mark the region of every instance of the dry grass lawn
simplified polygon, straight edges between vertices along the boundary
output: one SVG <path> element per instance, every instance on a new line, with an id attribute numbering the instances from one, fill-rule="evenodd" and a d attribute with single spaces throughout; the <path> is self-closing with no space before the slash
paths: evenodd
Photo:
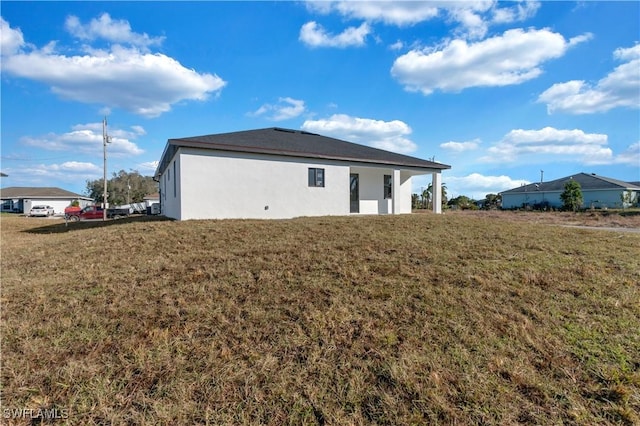
<path id="1" fill-rule="evenodd" d="M 490 214 L 418 214 L 406 216 L 308 218 L 278 221 L 199 221 L 177 222 L 146 218 L 69 225 L 53 220 L 1 216 L 1 383 L 2 423 L 27 425 L 34 419 L 10 414 L 17 410 L 58 410 L 69 424 L 267 424 L 389 425 L 404 424 L 640 424 L 640 234 L 568 228 Z"/>

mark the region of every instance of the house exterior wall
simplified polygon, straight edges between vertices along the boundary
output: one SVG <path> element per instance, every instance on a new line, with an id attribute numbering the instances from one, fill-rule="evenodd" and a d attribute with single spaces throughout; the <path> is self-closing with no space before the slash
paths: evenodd
<path id="1" fill-rule="evenodd" d="M 54 199 L 44 197 L 35 198 L 23 199 L 22 208 L 23 206 L 23 213 L 28 215 L 32 207 L 39 205 L 48 205 L 54 208 L 55 214 L 64 214 L 65 207 L 68 207 L 75 198 L 63 199 L 58 198 Z M 79 200 L 81 208 L 91 203 L 86 200 Z M 19 206 L 19 200 L 14 200 L 14 206 Z"/>
<path id="2" fill-rule="evenodd" d="M 143 200 L 145 204 L 145 207 L 149 208 L 152 204 L 156 203 L 160 203 L 160 199 L 158 198 L 146 198 Z"/>
<path id="3" fill-rule="evenodd" d="M 360 214 L 406 214 L 411 213 L 411 181 L 412 173 L 405 171 L 399 171 L 400 180 L 399 185 L 394 182 L 393 185 L 392 198 L 384 199 L 384 176 L 389 175 L 393 177 L 397 176 L 393 169 L 382 167 L 372 167 L 352 166 L 349 173 L 356 173 L 359 175 L 360 187 Z M 394 212 L 393 205 L 394 197 L 396 200 L 397 211 Z"/>
<path id="4" fill-rule="evenodd" d="M 392 199 L 384 199 L 384 174 L 391 174 L 391 170 L 385 169 L 355 167 L 351 167 L 350 173 L 355 173 L 359 175 L 359 214 L 388 214 L 392 212 Z"/>
<path id="5" fill-rule="evenodd" d="M 502 193 L 502 209 L 509 209 L 520 208 L 525 204 L 531 206 L 547 202 L 550 207 L 560 208 L 564 205 L 560 197 L 561 191 L 548 192 L 546 191 L 531 191 L 533 192 L 511 194 L 507 193 Z M 582 190 L 584 208 L 623 208 L 621 197 L 623 190 L 587 190 Z"/>
<path id="6" fill-rule="evenodd" d="M 609 190 L 605 191 L 603 190 L 597 191 L 583 190 L 583 198 L 584 200 L 583 207 L 588 208 L 592 207 L 597 208 L 622 208 L 631 207 L 628 205 L 623 205 L 621 195 L 627 191 L 619 190 Z"/>
<path id="7" fill-rule="evenodd" d="M 511 194 L 507 193 L 502 193 L 502 209 L 509 209 L 520 208 L 524 205 L 532 206 L 546 202 L 552 207 L 556 208 L 560 208 L 563 204 L 559 197 L 561 192 L 551 192 L 531 191 L 533 192 Z"/>
<path id="8" fill-rule="evenodd" d="M 344 215 L 349 213 L 349 167 L 335 162 L 318 162 L 310 160 L 293 161 L 285 157 L 184 148 L 180 148 L 167 169 L 160 178 L 163 214 L 179 220 L 196 219 L 253 218 L 263 219 L 272 218 L 289 218 L 299 216 Z M 324 187 L 309 186 L 308 175 L 310 167 L 324 169 Z M 173 172 L 173 161 L 176 162 L 177 189 L 174 197 L 173 178 L 167 175 Z"/>
<path id="9" fill-rule="evenodd" d="M 408 214 L 412 213 L 412 178 L 415 174 L 405 171 L 400 171 L 400 180 L 399 203 L 399 211 L 396 212 L 396 214 Z"/>
<path id="10" fill-rule="evenodd" d="M 64 209 L 70 204 L 71 200 L 53 200 L 44 198 L 42 199 L 30 199 L 24 201 L 24 211 L 27 215 L 31 209 L 35 206 L 42 205 L 48 205 L 54 208 L 55 214 L 64 213 Z"/>
<path id="11" fill-rule="evenodd" d="M 159 179 L 161 214 L 178 220 L 242 218 L 249 219 L 279 219 L 303 216 L 350 215 L 349 180 L 350 173 L 358 173 L 360 182 L 360 214 L 393 214 L 393 199 L 384 199 L 384 175 L 399 176 L 399 182 L 393 182 L 393 193 L 396 197 L 395 213 L 411 213 L 411 178 L 416 172 L 395 170 L 381 166 L 355 166 L 335 160 L 295 159 L 283 156 L 230 152 L 180 147 Z M 309 168 L 324 168 L 324 187 L 309 186 Z"/>
<path id="12" fill-rule="evenodd" d="M 160 193 L 161 214 L 178 220 L 182 220 L 181 199 L 181 186 L 185 184 L 180 182 L 181 178 L 180 174 L 181 166 L 181 154 L 179 150 L 174 157 L 165 171 L 160 177 L 159 183 Z M 204 172 L 203 177 L 204 180 Z"/>
<path id="13" fill-rule="evenodd" d="M 0 211 L 5 212 L 12 212 L 16 211 L 20 207 L 18 206 L 19 200 L 17 199 L 2 199 L 2 203 L 0 206 Z"/>

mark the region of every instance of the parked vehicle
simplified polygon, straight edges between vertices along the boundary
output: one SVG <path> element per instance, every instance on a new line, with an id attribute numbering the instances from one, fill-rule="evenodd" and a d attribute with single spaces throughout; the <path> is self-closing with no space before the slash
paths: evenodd
<path id="1" fill-rule="evenodd" d="M 78 206 L 70 206 L 66 207 L 64 212 L 65 214 L 65 219 L 68 220 L 73 220 L 72 216 L 73 217 L 79 218 L 79 216 L 82 210 L 82 208 Z"/>
<path id="2" fill-rule="evenodd" d="M 145 214 L 146 212 L 146 204 L 144 203 L 129 203 L 131 204 L 126 204 L 118 206 L 118 208 L 129 209 L 131 215 L 132 214 Z"/>
<path id="3" fill-rule="evenodd" d="M 50 206 L 46 205 L 38 205 L 32 207 L 29 213 L 29 216 L 32 217 L 40 216 L 41 217 L 47 217 L 51 216 L 55 214 L 54 208 Z"/>
<path id="4" fill-rule="evenodd" d="M 68 220 L 73 221 L 93 219 L 102 219 L 104 216 L 104 211 L 102 207 L 92 205 L 94 206 L 87 206 L 78 211 L 76 207 L 68 207 L 65 211 L 65 215 Z M 126 217 L 130 214 L 130 210 L 126 208 L 108 208 L 106 216 L 109 218 L 117 219 Z"/>

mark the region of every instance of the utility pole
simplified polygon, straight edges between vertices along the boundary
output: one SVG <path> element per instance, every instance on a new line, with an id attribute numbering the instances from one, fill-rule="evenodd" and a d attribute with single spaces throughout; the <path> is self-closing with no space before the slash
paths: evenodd
<path id="1" fill-rule="evenodd" d="M 107 133 L 107 121 L 106 116 L 103 120 L 103 158 L 104 162 L 103 169 L 103 180 L 104 178 L 103 187 L 103 221 L 106 221 L 107 217 L 107 201 L 108 197 L 107 180 L 107 153 L 106 149 L 107 143 L 111 143 L 110 138 Z"/>

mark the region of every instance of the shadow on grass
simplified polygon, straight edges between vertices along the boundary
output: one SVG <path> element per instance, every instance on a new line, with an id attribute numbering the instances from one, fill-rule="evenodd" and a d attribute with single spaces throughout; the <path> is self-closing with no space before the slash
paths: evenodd
<path id="1" fill-rule="evenodd" d="M 639 216 L 640 214 L 640 209 L 633 209 L 635 210 L 631 210 L 623 211 L 619 212 L 620 216 L 627 217 L 635 216 Z"/>
<path id="2" fill-rule="evenodd" d="M 75 222 L 69 221 L 56 222 L 55 224 L 33 228 L 21 232 L 36 234 L 52 234 L 83 230 L 97 228 L 116 226 L 128 223 L 154 222 L 173 221 L 165 216 L 152 216 L 142 215 L 140 216 L 132 216 L 121 219 L 108 219 L 107 221 L 97 220 L 91 220 Z"/>

